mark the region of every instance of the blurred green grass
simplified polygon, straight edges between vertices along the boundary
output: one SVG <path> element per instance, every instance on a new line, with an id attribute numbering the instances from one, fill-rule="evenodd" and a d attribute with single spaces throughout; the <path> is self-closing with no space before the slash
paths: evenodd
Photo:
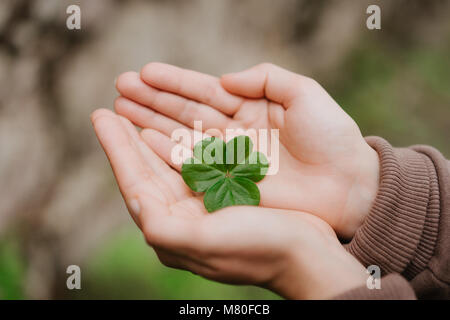
<path id="1" fill-rule="evenodd" d="M 23 283 L 23 279 L 25 279 L 26 264 L 20 253 L 19 245 L 10 238 L 6 239 L 2 239 L 0 242 L 0 300 L 13 299 L 24 299 Z"/>

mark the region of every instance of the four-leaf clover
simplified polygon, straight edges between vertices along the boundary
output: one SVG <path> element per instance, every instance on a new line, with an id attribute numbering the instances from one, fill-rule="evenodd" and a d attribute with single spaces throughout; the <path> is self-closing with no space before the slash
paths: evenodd
<path id="1" fill-rule="evenodd" d="M 260 199 L 260 193 L 258 188 L 255 183 L 263 179 L 268 169 L 268 161 L 264 154 L 260 152 L 252 152 L 253 146 L 251 139 L 247 136 L 238 136 L 226 143 L 221 139 L 213 137 L 205 139 L 199 142 L 194 146 L 193 157 L 186 160 L 182 167 L 182 176 L 186 184 L 195 192 L 205 192 L 204 199 L 204 205 L 209 213 L 228 206 L 239 205 L 259 205 Z"/>

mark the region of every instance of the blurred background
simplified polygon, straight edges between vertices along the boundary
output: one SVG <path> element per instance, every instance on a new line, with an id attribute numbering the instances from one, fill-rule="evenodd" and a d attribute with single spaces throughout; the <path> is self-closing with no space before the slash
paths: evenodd
<path id="1" fill-rule="evenodd" d="M 111 298 L 138 299 L 215 299 L 278 298 L 269 292 L 258 288 L 217 284 L 188 273 L 163 267 L 146 244 L 126 211 L 106 158 L 97 142 L 89 120 L 90 112 L 99 107 L 111 107 L 116 94 L 114 87 L 115 77 L 123 71 L 138 70 L 149 61 L 160 61 L 216 75 L 243 69 L 262 62 L 271 62 L 317 79 L 360 126 L 364 135 L 381 135 L 397 146 L 423 143 L 433 145 L 450 158 L 450 1 L 390 0 L 282 0 L 175 0 L 171 1 L 115 0 L 0 0 L 0 298 L 72 299 Z M 366 9 L 370 3 L 381 6 L 382 30 L 366 29 Z M 66 267 L 72 264 L 81 266 L 81 290 L 68 291 L 66 287 Z M 68 30 L 66 9 L 71 3 L 81 6 L 81 30 Z"/>

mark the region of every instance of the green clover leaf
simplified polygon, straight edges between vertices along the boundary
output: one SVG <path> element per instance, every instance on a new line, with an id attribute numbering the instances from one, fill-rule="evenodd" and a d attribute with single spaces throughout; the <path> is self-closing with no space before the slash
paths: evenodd
<path id="1" fill-rule="evenodd" d="M 266 156 L 260 152 L 252 152 L 253 146 L 251 139 L 247 136 L 238 136 L 226 143 L 220 139 L 214 137 L 205 139 L 196 144 L 193 151 L 194 157 L 186 160 L 183 165 L 181 174 L 186 184 L 195 192 L 206 192 L 204 196 L 204 205 L 208 212 L 212 212 L 225 207 L 236 205 L 259 205 L 260 199 L 260 195 L 259 190 L 255 183 L 263 179 L 267 172 L 269 166 Z"/>

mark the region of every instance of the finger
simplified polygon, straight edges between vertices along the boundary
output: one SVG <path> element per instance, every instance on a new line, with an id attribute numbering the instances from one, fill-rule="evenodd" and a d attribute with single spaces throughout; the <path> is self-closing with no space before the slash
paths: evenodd
<path id="1" fill-rule="evenodd" d="M 157 130 L 167 136 L 172 136 L 177 138 L 177 142 L 184 144 L 187 148 L 192 148 L 195 143 L 205 138 L 211 136 L 206 133 L 197 132 L 195 135 L 193 130 L 161 114 L 139 104 L 124 97 L 121 96 L 115 99 L 115 108 L 117 113 L 131 121 L 136 125 L 145 129 L 146 128 Z M 208 131 L 214 134 L 218 133 L 214 131 Z"/>
<path id="2" fill-rule="evenodd" d="M 108 158 L 128 209 L 133 219 L 140 228 L 143 228 L 139 218 L 140 212 L 139 197 L 143 194 L 158 198 L 159 202 L 167 202 L 168 196 L 161 189 L 151 178 L 152 173 L 150 168 L 146 165 L 141 154 L 132 137 L 124 126 L 119 117 L 109 110 L 103 109 L 99 109 L 93 113 L 91 117 L 95 131 L 102 146 Z"/>
<path id="3" fill-rule="evenodd" d="M 144 129 L 141 133 L 142 138 L 149 146 L 153 150 L 157 153 L 157 155 L 173 168 L 178 171 L 181 172 L 182 165 L 186 159 L 192 156 L 192 150 L 186 146 L 182 144 L 175 142 L 167 136 L 155 130 L 149 129 Z"/>
<path id="4" fill-rule="evenodd" d="M 173 133 L 172 132 L 178 129 L 191 130 L 179 122 L 174 120 L 140 104 L 126 98 L 122 96 L 115 99 L 114 105 L 115 111 L 119 114 L 127 118 L 131 121 L 136 125 L 142 128 L 151 128 L 159 131 L 169 136 Z"/>
<path id="5" fill-rule="evenodd" d="M 153 181 L 157 186 L 165 197 L 171 203 L 185 199 L 191 194 L 188 190 L 179 174 L 172 169 L 145 143 L 141 136 L 129 120 L 119 115 L 119 118 L 133 140 L 140 152 L 145 162 L 152 170 Z"/>
<path id="6" fill-rule="evenodd" d="M 166 64 L 153 62 L 146 65 L 141 71 L 141 77 L 143 81 L 156 88 L 166 91 L 197 101 L 215 108 L 224 113 L 231 116 L 238 110 L 243 101 L 243 99 L 229 93 L 221 86 L 218 78 L 205 74 L 181 68 Z"/>
<path id="7" fill-rule="evenodd" d="M 134 187 L 144 182 L 150 173 L 142 161 L 135 148 L 132 144 L 128 134 L 122 125 L 118 117 L 111 111 L 104 109 L 99 109 L 92 114 L 91 119 L 97 136 L 108 158 L 119 185 L 120 190 L 126 199 L 134 195 L 129 194 Z"/>
<path id="8" fill-rule="evenodd" d="M 192 148 L 195 143 L 207 137 L 214 136 L 222 138 L 222 132 L 215 130 L 205 130 L 208 131 L 204 133 L 198 132 L 194 132 L 194 130 L 183 125 L 161 114 L 139 104 L 124 97 L 121 96 L 115 99 L 115 108 L 117 113 L 134 123 L 134 124 L 143 128 L 147 128 L 156 130 L 167 136 L 176 138 L 178 142 L 184 144 L 187 148 Z M 181 136 L 184 139 L 180 139 Z"/>
<path id="9" fill-rule="evenodd" d="M 138 74 L 133 72 L 128 72 L 119 76 L 116 85 L 119 93 L 129 99 L 148 107 L 177 121 L 194 129 L 194 121 L 202 121 L 202 125 L 204 129 L 215 128 L 227 128 L 231 119 L 217 110 L 209 106 L 183 97 L 169 92 L 159 90 L 143 82 Z"/>
<path id="10" fill-rule="evenodd" d="M 308 82 L 312 82 L 313 80 L 303 76 L 293 73 L 275 65 L 264 63 L 241 72 L 228 74 L 221 77 L 221 84 L 225 89 L 234 94 L 250 98 L 261 98 L 265 97 L 270 100 L 281 104 L 287 109 L 292 103 L 301 93 L 302 89 Z"/>

